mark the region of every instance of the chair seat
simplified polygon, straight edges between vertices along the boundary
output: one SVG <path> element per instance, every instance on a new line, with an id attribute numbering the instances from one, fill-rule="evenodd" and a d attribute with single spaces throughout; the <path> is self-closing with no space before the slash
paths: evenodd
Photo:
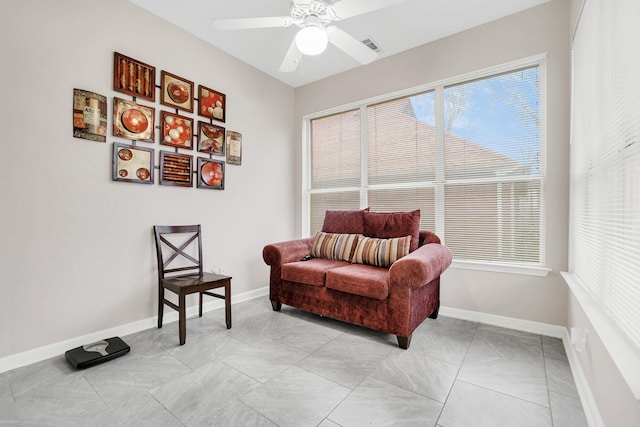
<path id="1" fill-rule="evenodd" d="M 162 280 L 162 284 L 167 288 L 177 293 L 181 293 L 186 294 L 198 292 L 209 289 L 224 287 L 227 279 L 231 279 L 231 277 L 210 273 L 203 273 L 202 275 L 196 274 L 183 275 L 170 277 L 166 277 Z"/>

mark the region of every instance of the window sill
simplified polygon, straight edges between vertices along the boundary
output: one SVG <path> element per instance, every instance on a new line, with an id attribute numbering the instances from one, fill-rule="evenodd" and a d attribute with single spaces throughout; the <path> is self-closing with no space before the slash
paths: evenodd
<path id="1" fill-rule="evenodd" d="M 451 265 L 452 268 L 459 269 L 494 272 L 542 277 L 546 277 L 552 271 L 550 268 L 535 266 L 519 265 L 501 264 L 497 263 L 481 262 L 468 261 L 454 260 Z"/>

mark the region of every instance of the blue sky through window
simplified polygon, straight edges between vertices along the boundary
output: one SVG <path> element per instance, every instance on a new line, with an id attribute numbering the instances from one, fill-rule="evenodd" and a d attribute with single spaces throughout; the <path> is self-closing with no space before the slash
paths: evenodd
<path id="1" fill-rule="evenodd" d="M 539 169 L 540 147 L 540 90 L 539 67 L 536 66 L 445 88 L 444 95 L 445 113 L 445 129 L 449 132 L 523 163 L 531 163 L 533 170 Z M 412 96 L 411 101 L 417 119 L 431 126 L 435 126 L 434 101 L 434 91 Z"/>

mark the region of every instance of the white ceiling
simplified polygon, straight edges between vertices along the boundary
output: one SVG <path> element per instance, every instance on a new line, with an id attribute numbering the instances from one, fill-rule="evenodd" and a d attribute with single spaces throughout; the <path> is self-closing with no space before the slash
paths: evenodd
<path id="1" fill-rule="evenodd" d="M 274 16 L 289 16 L 290 0 L 129 0 L 133 3 L 170 22 L 216 47 L 293 87 L 297 87 L 360 66 L 358 62 L 330 44 L 323 54 L 316 56 L 304 56 L 295 72 L 283 73 L 278 70 L 298 27 L 224 31 L 217 30 L 213 24 L 214 19 Z M 339 21 L 334 24 L 358 39 L 372 38 L 381 50 L 377 60 L 541 4 L 550 0 L 405 0 L 407 1 L 380 10 Z"/>

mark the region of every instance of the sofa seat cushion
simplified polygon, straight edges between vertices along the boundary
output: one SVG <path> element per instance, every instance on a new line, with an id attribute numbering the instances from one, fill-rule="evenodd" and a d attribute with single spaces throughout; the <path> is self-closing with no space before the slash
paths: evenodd
<path id="1" fill-rule="evenodd" d="M 388 295 L 389 283 L 389 269 L 365 265 L 354 264 L 337 268 L 333 268 L 327 271 L 326 280 L 326 287 L 335 290 L 357 295 L 378 299 L 386 299 Z"/>
<path id="2" fill-rule="evenodd" d="M 283 264 L 281 268 L 281 277 L 283 280 L 317 286 L 324 286 L 326 272 L 331 269 L 339 267 L 348 266 L 348 262 L 337 260 L 331 260 L 319 258 L 315 258 L 305 261 L 300 261 Z"/>

